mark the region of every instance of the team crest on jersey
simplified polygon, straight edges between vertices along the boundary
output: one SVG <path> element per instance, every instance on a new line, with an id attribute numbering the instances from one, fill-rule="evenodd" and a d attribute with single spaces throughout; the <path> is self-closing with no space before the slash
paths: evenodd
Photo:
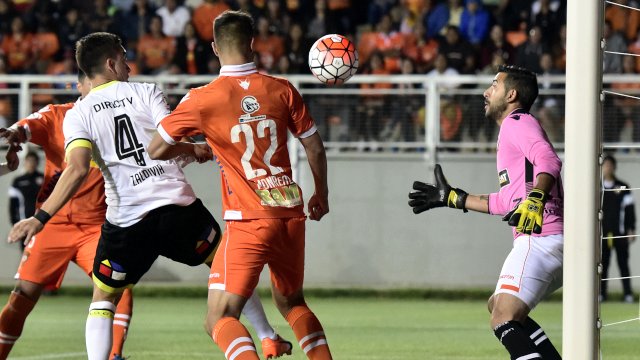
<path id="1" fill-rule="evenodd" d="M 114 280 L 119 281 L 125 280 L 126 276 L 126 272 L 122 266 L 112 261 L 107 260 L 103 260 L 100 264 L 99 269 L 100 274 L 101 274 Z"/>
<path id="2" fill-rule="evenodd" d="M 507 169 L 505 169 L 499 172 L 499 183 L 500 187 L 506 186 L 506 185 L 510 184 L 510 180 L 509 175 Z"/>
<path id="3" fill-rule="evenodd" d="M 260 105 L 255 97 L 250 95 L 242 98 L 241 105 L 242 111 L 246 113 L 242 115 L 238 118 L 240 123 L 245 123 L 249 122 L 262 120 L 266 118 L 266 115 L 262 115 L 252 116 L 252 114 L 256 112 L 260 109 Z"/>

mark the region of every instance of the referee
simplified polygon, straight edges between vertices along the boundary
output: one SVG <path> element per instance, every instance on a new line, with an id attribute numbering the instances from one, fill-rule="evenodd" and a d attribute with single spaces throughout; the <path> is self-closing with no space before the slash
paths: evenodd
<path id="1" fill-rule="evenodd" d="M 604 191 L 602 208 L 603 212 L 602 231 L 603 236 L 602 245 L 602 260 L 603 268 L 602 279 L 607 278 L 612 249 L 616 251 L 616 257 L 622 279 L 624 293 L 623 302 L 632 303 L 634 299 L 631 287 L 629 263 L 629 246 L 636 238 L 613 238 L 619 236 L 634 235 L 636 219 L 633 198 L 628 185 L 615 177 L 616 159 L 611 155 L 607 155 L 604 159 L 602 166 L 603 180 L 603 185 L 606 190 L 614 189 L 614 191 Z M 607 281 L 601 281 L 600 301 L 607 301 Z"/>

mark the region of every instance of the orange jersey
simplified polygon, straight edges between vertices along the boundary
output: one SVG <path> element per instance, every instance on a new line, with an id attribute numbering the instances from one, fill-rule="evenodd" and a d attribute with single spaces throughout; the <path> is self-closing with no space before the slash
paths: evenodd
<path id="1" fill-rule="evenodd" d="M 51 194 L 65 167 L 65 156 L 64 137 L 62 127 L 66 112 L 73 107 L 73 103 L 57 105 L 48 105 L 37 112 L 18 122 L 18 126 L 23 126 L 27 131 L 29 141 L 40 146 L 44 149 L 46 158 L 44 183 L 39 192 L 37 200 L 36 207 L 40 208 L 42 204 Z M 100 224 L 104 222 L 106 211 L 106 207 L 103 177 L 99 169 L 92 166 L 86 180 L 77 192 L 63 208 L 52 218 L 51 222 L 70 222 L 86 224 Z"/>
<path id="2" fill-rule="evenodd" d="M 257 73 L 254 63 L 241 65 L 223 66 L 217 79 L 205 86 L 191 90 L 173 112 L 162 120 L 158 128 L 159 133 L 168 143 L 172 143 L 191 133 L 203 133 L 216 156 L 222 178 L 222 191 L 224 220 L 297 217 L 304 216 L 301 190 L 293 180 L 287 142 L 288 129 L 294 136 L 303 138 L 316 133 L 315 125 L 298 91 L 287 80 Z"/>

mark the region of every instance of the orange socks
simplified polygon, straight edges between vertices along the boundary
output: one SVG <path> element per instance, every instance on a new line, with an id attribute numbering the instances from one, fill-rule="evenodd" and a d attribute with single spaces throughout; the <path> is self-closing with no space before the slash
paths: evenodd
<path id="1" fill-rule="evenodd" d="M 247 329 L 237 319 L 230 317 L 223 317 L 214 325 L 212 339 L 224 353 L 226 359 L 245 360 L 259 360 L 254 343 Z"/>
<path id="2" fill-rule="evenodd" d="M 310 360 L 331 360 L 332 358 L 324 332 L 322 326 L 317 318 L 306 305 L 293 307 L 286 317 L 286 319 L 293 330 L 299 342 L 300 346 Z"/>
<path id="3" fill-rule="evenodd" d="M 9 353 L 21 334 L 26 318 L 32 310 L 36 303 L 30 299 L 16 292 L 12 292 L 6 305 L 0 315 L 0 360 L 4 360 L 7 359 Z"/>
<path id="4" fill-rule="evenodd" d="M 116 355 L 123 356 L 123 348 L 127 335 L 128 329 L 132 315 L 133 301 L 132 293 L 131 289 L 126 289 L 123 293 L 121 298 L 117 306 L 112 327 L 113 331 L 113 341 L 110 358 Z"/>

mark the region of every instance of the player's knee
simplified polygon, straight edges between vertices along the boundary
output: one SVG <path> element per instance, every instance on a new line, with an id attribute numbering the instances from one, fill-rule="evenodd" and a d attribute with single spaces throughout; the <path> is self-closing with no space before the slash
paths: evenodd
<path id="1" fill-rule="evenodd" d="M 493 295 L 488 299 L 487 304 L 487 308 L 490 314 L 491 313 L 492 313 L 494 305 L 494 297 Z"/>
<path id="2" fill-rule="evenodd" d="M 39 298 L 42 292 L 44 287 L 41 285 L 36 283 L 20 280 L 19 279 L 16 283 L 13 291 L 16 293 L 21 295 L 33 301 L 38 301 Z"/>

